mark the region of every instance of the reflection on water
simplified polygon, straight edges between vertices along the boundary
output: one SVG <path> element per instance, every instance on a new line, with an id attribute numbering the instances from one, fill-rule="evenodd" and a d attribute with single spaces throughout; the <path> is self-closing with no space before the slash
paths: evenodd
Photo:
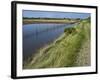
<path id="1" fill-rule="evenodd" d="M 52 42 L 56 39 L 64 32 L 64 28 L 69 27 L 70 27 L 74 24 L 57 24 L 55 23 L 51 24 L 45 23 L 47 24 L 31 24 L 23 25 L 23 59 L 25 60 L 30 56 L 35 53 L 36 53 L 37 50 L 46 45 Z"/>

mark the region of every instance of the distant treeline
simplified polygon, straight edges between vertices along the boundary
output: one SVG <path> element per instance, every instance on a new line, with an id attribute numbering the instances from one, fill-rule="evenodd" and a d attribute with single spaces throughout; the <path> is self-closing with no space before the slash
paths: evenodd
<path id="1" fill-rule="evenodd" d="M 31 17 L 23 17 L 23 19 L 39 19 L 52 20 L 59 20 L 57 19 L 62 20 L 66 19 L 69 20 L 81 20 L 81 18 L 74 18 L 76 19 L 72 18 L 49 18 L 45 17 L 47 18 L 43 18 L 37 17 L 39 18 Z"/>

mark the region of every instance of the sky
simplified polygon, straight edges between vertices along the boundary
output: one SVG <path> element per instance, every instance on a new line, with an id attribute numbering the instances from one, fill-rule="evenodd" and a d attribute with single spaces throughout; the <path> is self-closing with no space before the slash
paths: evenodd
<path id="1" fill-rule="evenodd" d="M 40 18 L 38 17 L 43 18 L 79 18 L 83 19 L 89 17 L 90 15 L 90 13 L 80 13 L 66 12 L 61 12 L 47 11 L 41 11 L 27 10 L 23 10 L 22 15 L 24 16 L 22 17 L 27 17 L 32 18 L 30 17 Z"/>

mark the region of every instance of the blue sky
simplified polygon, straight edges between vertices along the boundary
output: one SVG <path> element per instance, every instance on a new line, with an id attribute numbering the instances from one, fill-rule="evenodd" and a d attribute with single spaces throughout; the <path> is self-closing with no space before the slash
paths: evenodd
<path id="1" fill-rule="evenodd" d="M 47 11 L 41 11 L 27 10 L 23 10 L 23 17 L 32 17 L 39 18 L 37 17 L 45 18 L 43 17 L 50 18 L 82 18 L 82 19 L 86 18 L 90 16 L 90 13 L 80 13 L 66 12 L 61 12 Z"/>

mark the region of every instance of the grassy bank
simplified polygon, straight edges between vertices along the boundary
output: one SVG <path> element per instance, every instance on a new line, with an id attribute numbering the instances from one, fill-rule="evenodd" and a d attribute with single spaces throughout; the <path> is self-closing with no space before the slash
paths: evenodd
<path id="1" fill-rule="evenodd" d="M 56 40 L 51 44 L 39 50 L 36 54 L 37 55 L 32 56 L 29 61 L 25 62 L 24 65 L 24 69 L 39 68 L 49 68 L 66 67 L 81 66 L 86 66 L 90 65 L 89 60 L 85 59 L 87 60 L 83 61 L 84 59 L 85 58 L 89 58 L 90 54 L 89 53 L 90 50 L 88 45 L 90 45 L 90 20 L 88 19 L 84 19 L 86 20 L 81 20 L 79 24 L 76 25 L 72 28 L 67 28 L 64 30 L 64 34 Z M 82 58 L 81 55 L 83 54 L 83 57 Z M 86 57 L 84 57 L 84 56 L 88 56 Z M 87 53 L 89 54 L 86 54 Z M 80 61 L 82 62 L 79 62 Z"/>

